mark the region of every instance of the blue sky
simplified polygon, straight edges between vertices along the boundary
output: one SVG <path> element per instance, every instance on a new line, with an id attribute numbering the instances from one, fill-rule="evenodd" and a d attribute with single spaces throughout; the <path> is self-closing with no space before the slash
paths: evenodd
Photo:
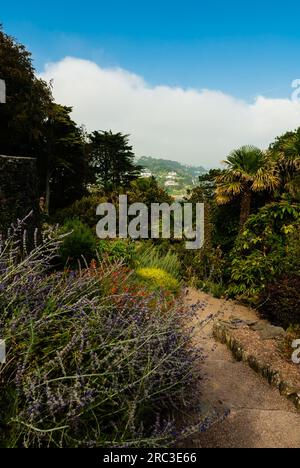
<path id="1" fill-rule="evenodd" d="M 53 93 L 56 101 L 73 107 L 73 116 L 78 124 L 84 124 L 88 130 L 107 129 L 130 134 L 136 154 L 167 158 L 209 167 L 218 166 L 231 150 L 243 144 L 253 144 L 265 149 L 279 135 L 300 126 L 300 99 L 291 99 L 291 82 L 300 78 L 300 1 L 224 1 L 204 2 L 193 0 L 87 1 L 54 0 L 50 2 L 13 0 L 1 2 L 0 19 L 6 32 L 14 36 L 31 50 L 37 71 L 46 81 L 53 80 Z"/>
<path id="2" fill-rule="evenodd" d="M 260 2 L 255 0 L 246 2 L 226 1 L 203 2 L 194 0 L 160 0 L 144 1 L 128 0 L 72 2 L 68 0 L 54 0 L 48 4 L 37 1 L 4 1 L 1 6 L 0 18 L 7 32 L 14 35 L 32 50 L 36 68 L 41 71 L 45 62 L 58 60 L 68 55 L 92 60 L 103 66 L 119 66 L 143 76 L 149 83 L 188 87 L 218 89 L 229 94 L 249 100 L 259 94 L 272 97 L 287 97 L 290 92 L 290 84 L 293 79 L 300 77 L 300 3 L 295 1 L 275 2 L 268 1 Z"/>

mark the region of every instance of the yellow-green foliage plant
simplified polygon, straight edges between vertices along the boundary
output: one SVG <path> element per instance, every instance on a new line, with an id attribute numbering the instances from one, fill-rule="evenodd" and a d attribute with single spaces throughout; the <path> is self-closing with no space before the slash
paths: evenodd
<path id="1" fill-rule="evenodd" d="M 174 278 L 179 279 L 181 275 L 181 265 L 178 256 L 173 252 L 169 250 L 166 254 L 162 254 L 156 246 L 152 245 L 141 250 L 138 254 L 136 263 L 138 268 L 152 268 L 161 269 L 165 271 L 174 277 Z"/>
<path id="2" fill-rule="evenodd" d="M 154 268 L 141 268 L 137 270 L 138 277 L 144 281 L 149 285 L 155 289 L 164 289 L 171 292 L 176 293 L 179 291 L 180 286 L 180 282 L 170 274 L 162 269 L 158 268 Z"/>

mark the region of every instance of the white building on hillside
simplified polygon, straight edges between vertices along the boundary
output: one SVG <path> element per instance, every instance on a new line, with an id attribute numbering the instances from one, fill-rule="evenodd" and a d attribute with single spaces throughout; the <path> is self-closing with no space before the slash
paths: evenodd
<path id="1" fill-rule="evenodd" d="M 151 178 L 153 175 L 151 171 L 149 170 L 145 170 L 141 171 L 141 177 L 146 178 Z"/>
<path id="2" fill-rule="evenodd" d="M 174 180 L 167 180 L 165 183 L 165 187 L 174 187 L 178 186 L 178 183 Z"/>
<path id="3" fill-rule="evenodd" d="M 166 179 L 170 180 L 176 178 L 178 176 L 177 172 L 169 172 L 166 177 Z"/>

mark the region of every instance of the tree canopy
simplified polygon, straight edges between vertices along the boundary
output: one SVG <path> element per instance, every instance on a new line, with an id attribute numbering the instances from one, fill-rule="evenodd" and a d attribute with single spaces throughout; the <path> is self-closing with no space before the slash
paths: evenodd
<path id="1" fill-rule="evenodd" d="M 36 77 L 30 54 L 23 45 L 18 43 L 15 39 L 5 33 L 0 25 L 0 79 L 4 80 L 6 84 L 6 104 L 0 106 L 0 153 L 7 155 L 14 155 L 34 157 L 38 157 L 39 144 L 43 131 L 43 125 L 52 99 L 50 86 L 42 80 Z"/>
<path id="2" fill-rule="evenodd" d="M 228 157 L 225 162 L 227 168 L 221 175 L 216 178 L 217 185 L 216 190 L 216 199 L 219 204 L 227 203 L 237 196 L 241 196 L 240 227 L 240 233 L 243 229 L 244 225 L 250 214 L 252 193 L 257 192 L 262 192 L 266 190 L 274 191 L 279 185 L 279 181 L 278 172 L 275 163 L 269 158 L 259 149 L 253 146 L 245 146 L 233 151 Z"/>
<path id="3" fill-rule="evenodd" d="M 43 135 L 42 144 L 40 149 L 39 168 L 41 179 L 41 192 L 45 191 L 46 205 L 46 211 L 48 212 L 50 207 L 54 209 L 66 207 L 85 194 L 86 177 L 87 171 L 84 146 L 84 139 L 82 131 L 71 118 L 72 108 L 54 103 L 51 103 L 48 110 L 47 117 L 43 126 Z"/>
<path id="4" fill-rule="evenodd" d="M 140 173 L 140 167 L 134 164 L 134 160 L 135 156 L 132 147 L 129 143 L 129 135 L 124 135 L 121 133 L 114 133 L 111 131 L 94 131 L 89 136 L 88 150 L 90 163 L 94 169 L 94 173 L 97 181 L 103 186 L 105 190 L 111 189 L 115 189 L 121 186 L 129 186 L 130 182 L 138 177 Z"/>
<path id="5" fill-rule="evenodd" d="M 269 150 L 271 155 L 277 163 L 280 176 L 280 193 L 286 192 L 291 196 L 293 200 L 300 200 L 300 128 L 299 128 L 293 132 L 288 132 L 281 136 L 276 138 L 275 142 L 270 145 Z"/>

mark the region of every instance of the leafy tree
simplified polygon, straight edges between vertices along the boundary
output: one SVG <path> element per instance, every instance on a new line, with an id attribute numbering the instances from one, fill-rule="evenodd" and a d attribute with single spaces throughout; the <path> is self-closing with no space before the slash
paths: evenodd
<path id="1" fill-rule="evenodd" d="M 43 81 L 35 76 L 35 71 L 32 65 L 31 55 L 24 46 L 20 44 L 12 37 L 4 33 L 0 24 L 0 79 L 5 80 L 6 84 L 7 101 L 5 105 L 0 105 L 0 154 L 36 157 L 39 157 L 39 144 L 43 130 L 43 124 L 46 117 L 48 107 L 51 101 L 51 91 L 48 85 Z"/>
<path id="2" fill-rule="evenodd" d="M 88 151 L 90 163 L 94 170 L 96 180 L 99 181 L 106 191 L 116 189 L 122 186 L 127 187 L 131 181 L 135 179 L 139 176 L 141 167 L 134 165 L 134 160 L 135 156 L 129 143 L 129 136 L 121 133 L 113 133 L 110 131 L 94 131 L 89 137 Z"/>
<path id="3" fill-rule="evenodd" d="M 172 204 L 174 200 L 164 189 L 160 187 L 154 177 L 146 178 L 141 177 L 131 182 L 126 192 L 128 196 L 128 204 L 140 203 L 144 203 L 148 208 L 148 224 L 149 238 L 151 235 L 151 203 L 158 203 L 160 204 L 165 203 Z M 162 240 L 152 241 L 156 244 L 158 243 L 160 244 Z"/>
<path id="4" fill-rule="evenodd" d="M 199 185 L 192 190 L 188 190 L 186 201 L 194 203 L 205 203 L 205 244 L 209 250 L 211 246 L 216 248 L 221 247 L 224 252 L 230 251 L 233 247 L 238 234 L 239 214 L 239 199 L 232 200 L 230 204 L 222 205 L 217 204 L 215 199 L 216 181 L 217 177 L 221 176 L 226 171 L 219 169 L 211 169 L 208 173 L 204 174 L 199 177 Z"/>
<path id="5" fill-rule="evenodd" d="M 69 206 L 59 210 L 57 210 L 51 218 L 54 223 L 63 224 L 66 219 L 78 219 L 91 228 L 95 230 L 95 227 L 98 221 L 96 214 L 96 210 L 99 204 L 109 202 L 108 198 L 103 196 L 99 193 L 100 194 L 90 194 L 83 197 L 77 200 Z"/>
<path id="6" fill-rule="evenodd" d="M 50 196 L 52 196 L 51 208 L 64 207 L 83 196 L 84 192 L 85 176 L 84 143 L 81 131 L 72 120 L 70 116 L 71 109 L 54 103 L 52 99 L 51 90 L 49 85 L 36 77 L 30 54 L 23 45 L 18 43 L 13 37 L 7 36 L 0 27 L 0 79 L 4 79 L 6 83 L 7 101 L 5 105 L 0 106 L 0 154 L 37 157 L 40 194 L 45 194 L 45 209 L 48 213 L 50 206 Z"/>
<path id="7" fill-rule="evenodd" d="M 41 177 L 41 190 L 45 192 L 46 203 L 45 210 L 49 213 L 50 201 L 52 197 L 51 210 L 53 211 L 58 208 L 64 208 L 83 196 L 85 193 L 85 182 L 86 164 L 82 131 L 71 118 L 70 115 L 72 108 L 53 103 L 48 108 L 47 117 L 43 126 L 43 138 L 40 150 L 42 156 L 39 160 L 39 169 Z"/>
<path id="8" fill-rule="evenodd" d="M 162 188 L 158 184 L 154 176 L 149 178 L 139 178 L 131 182 L 129 189 L 127 191 L 129 203 L 137 203 L 135 202 L 143 203 L 150 207 L 151 203 L 167 203 L 171 204 L 173 200 L 171 196 Z"/>
<path id="9" fill-rule="evenodd" d="M 216 180 L 224 171 L 220 169 L 212 169 L 207 172 L 207 173 L 200 175 L 198 179 L 199 181 L 199 187 L 201 190 L 203 194 L 203 198 L 206 200 L 213 200 L 216 186 Z"/>
<path id="10" fill-rule="evenodd" d="M 279 185 L 279 177 L 274 162 L 269 158 L 263 152 L 257 148 L 252 146 L 243 146 L 230 154 L 225 162 L 227 169 L 221 175 L 216 177 L 216 199 L 219 204 L 226 204 L 236 197 L 241 197 L 239 229 L 241 233 L 250 214 L 252 197 L 253 193 L 260 192 L 268 190 L 273 192 Z"/>

